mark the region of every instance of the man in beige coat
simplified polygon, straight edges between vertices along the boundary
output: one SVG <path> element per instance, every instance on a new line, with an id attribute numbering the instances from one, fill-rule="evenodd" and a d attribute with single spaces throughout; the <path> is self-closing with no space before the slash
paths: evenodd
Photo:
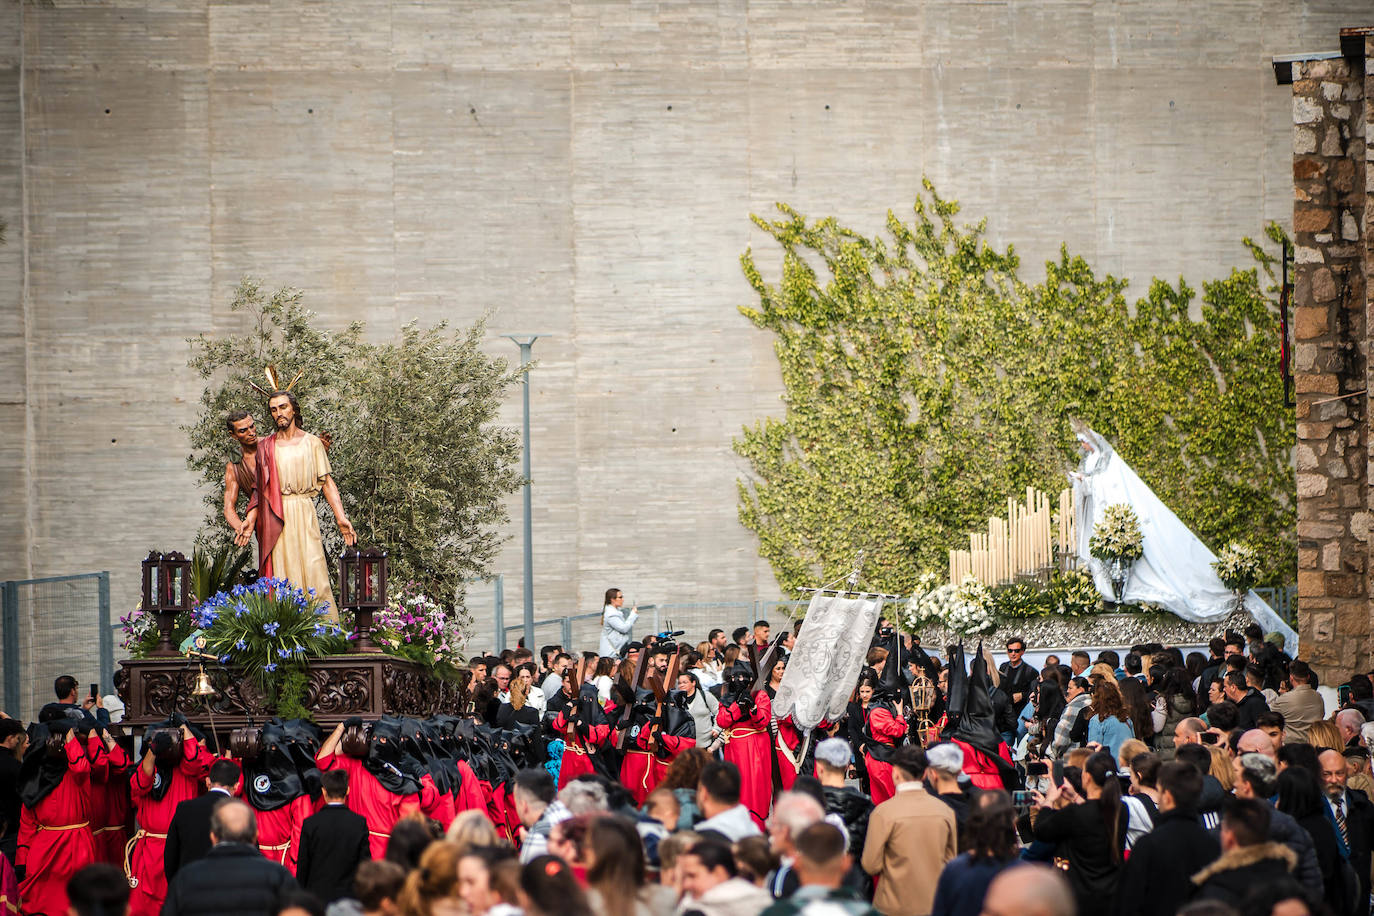
<path id="1" fill-rule="evenodd" d="M 1284 741 L 1291 743 L 1309 743 L 1308 732 L 1312 724 L 1325 718 L 1325 705 L 1321 695 L 1312 687 L 1312 671 L 1306 662 L 1299 660 L 1290 665 L 1290 680 L 1292 689 L 1279 695 L 1270 705 L 1271 710 L 1282 714 L 1284 718 Z"/>
<path id="2" fill-rule="evenodd" d="M 871 813 L 861 863 L 865 871 L 879 878 L 873 905 L 886 916 L 925 916 L 931 912 L 937 883 L 944 865 L 956 856 L 957 832 L 955 817 L 950 807 L 926 791 L 923 782 L 927 761 L 925 752 L 919 747 L 908 745 L 897 749 L 893 762 L 895 795 L 876 807 Z"/>

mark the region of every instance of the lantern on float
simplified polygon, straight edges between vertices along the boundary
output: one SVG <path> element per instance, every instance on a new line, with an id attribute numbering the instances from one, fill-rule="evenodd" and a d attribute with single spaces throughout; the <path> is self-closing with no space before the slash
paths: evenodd
<path id="1" fill-rule="evenodd" d="M 359 549 L 354 547 L 344 549 L 339 558 L 339 606 L 352 612 L 354 618 L 353 651 L 376 652 L 381 650 L 372 640 L 374 612 L 386 608 L 387 569 L 387 552 L 380 548 Z"/>
<path id="2" fill-rule="evenodd" d="M 179 552 L 160 553 L 153 550 L 142 563 L 142 608 L 144 612 L 156 614 L 159 640 L 151 655 L 158 657 L 175 657 L 180 653 L 171 638 L 176 615 L 191 611 L 193 597 L 190 582 L 191 562 Z"/>

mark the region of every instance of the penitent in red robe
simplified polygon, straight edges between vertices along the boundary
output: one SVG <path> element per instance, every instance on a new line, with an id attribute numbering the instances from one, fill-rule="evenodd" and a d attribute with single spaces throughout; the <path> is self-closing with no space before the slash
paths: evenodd
<path id="1" fill-rule="evenodd" d="M 73 736 L 64 746 L 67 762 L 67 770 L 60 783 L 32 809 L 25 805 L 21 807 L 16 866 L 27 868 L 26 876 L 19 889 L 23 914 L 66 914 L 68 906 L 66 883 L 75 872 L 96 860 L 94 842 L 91 835 L 89 787 L 90 763 L 81 740 Z"/>
<path id="2" fill-rule="evenodd" d="M 891 798 L 896 793 L 891 761 L 895 752 L 895 744 L 907 731 L 906 723 L 886 706 L 875 702 L 870 705 L 867 712 L 869 741 L 865 754 L 865 764 L 869 779 L 870 795 L 876 805 Z"/>
<path id="3" fill-rule="evenodd" d="M 664 779 L 673 761 L 686 749 L 696 746 L 696 742 L 694 738 L 683 737 L 659 733 L 661 748 L 653 755 L 653 769 L 651 777 L 651 785 L 656 788 Z"/>
<path id="4" fill-rule="evenodd" d="M 123 748 L 117 744 L 109 750 L 93 732 L 87 756 L 91 759 L 91 828 L 95 845 L 97 861 L 119 866 L 123 864 L 131 808 L 130 795 L 129 759 Z"/>
<path id="5" fill-rule="evenodd" d="M 801 736 L 794 724 L 791 715 L 776 720 L 777 729 L 776 748 L 782 790 L 787 792 L 791 789 L 798 775 L 798 770 L 796 757 L 800 750 Z M 787 753 L 783 749 L 783 745 L 787 747 Z"/>
<path id="6" fill-rule="evenodd" d="M 362 760 L 337 752 L 317 761 L 321 770 L 342 769 L 349 773 L 348 808 L 367 820 L 371 858 L 382 859 L 393 827 L 402 816 L 425 807 L 423 795 L 427 789 L 430 795 L 429 806 L 433 805 L 437 797 L 432 781 L 427 775 L 421 784 L 421 793 L 399 795 L 388 791 L 366 767 Z"/>
<path id="7" fill-rule="evenodd" d="M 467 761 L 458 758 L 455 762 L 461 779 L 461 784 L 455 796 L 455 809 L 457 813 L 469 810 L 477 810 L 485 812 L 487 805 L 487 799 L 484 794 L 478 778 Z"/>
<path id="8" fill-rule="evenodd" d="M 604 746 L 611 736 L 610 724 L 591 725 L 588 730 L 588 737 L 584 739 L 575 729 L 571 739 L 568 735 L 569 720 L 564 711 L 560 711 L 551 723 L 552 730 L 563 737 L 565 745 L 559 771 L 558 786 L 560 790 L 579 776 L 594 771 L 590 755 L 596 748 Z"/>
<path id="9" fill-rule="evenodd" d="M 747 807 L 759 827 L 763 830 L 771 806 L 773 787 L 771 755 L 773 751 L 769 723 L 771 716 L 771 703 L 765 689 L 759 689 L 753 695 L 754 708 L 748 716 L 744 715 L 737 704 L 720 704 L 717 715 L 717 725 L 725 731 L 727 741 L 722 752 L 724 759 L 735 764 L 741 773 L 741 803 Z"/>
<path id="10" fill-rule="evenodd" d="M 167 895 L 167 881 L 164 869 L 164 857 L 166 836 L 177 806 L 182 801 L 198 797 L 203 789 L 203 780 L 216 758 L 194 738 L 183 741 L 183 758 L 170 773 L 171 784 L 161 799 L 155 799 L 151 794 L 158 771 L 149 777 L 140 766 L 136 767 L 130 781 L 131 795 L 139 830 L 135 833 L 129 871 L 132 879 L 137 882 L 131 889 L 128 916 L 158 916 Z"/>
<path id="11" fill-rule="evenodd" d="M 315 813 L 315 806 L 309 795 L 303 794 L 292 801 L 271 811 L 255 811 L 258 828 L 258 847 L 265 858 L 283 865 L 294 875 L 299 850 L 301 829 L 304 819 Z"/>

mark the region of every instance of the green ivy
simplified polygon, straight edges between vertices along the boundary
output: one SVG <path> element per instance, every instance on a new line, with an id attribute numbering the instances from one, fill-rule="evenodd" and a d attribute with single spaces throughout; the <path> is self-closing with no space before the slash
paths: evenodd
<path id="1" fill-rule="evenodd" d="M 983 239 L 985 224 L 957 225 L 958 203 L 940 198 L 928 181 L 908 224 L 889 212 L 886 233 L 870 238 L 827 218 L 812 222 L 782 203 L 778 220 L 753 219 L 778 245 L 777 282 L 766 281 L 751 249 L 740 260 L 759 302 L 740 311 L 756 325 L 773 333 L 784 387 L 784 416 L 763 418 L 734 441 L 753 473 L 739 484 L 739 519 L 759 537 L 759 549 L 784 590 L 842 577 L 862 548 L 869 586 L 909 594 L 922 570 L 945 570 L 948 554 L 1029 485 L 1056 494 L 1077 461 L 1070 420 L 1079 417 L 1112 442 L 1136 471 L 1205 542 L 1216 548 L 1233 539 L 1254 544 L 1266 559 L 1265 585 L 1292 582 L 1296 573 L 1293 411 L 1283 408 L 1271 256 L 1246 238 L 1258 266 L 1203 285 L 1200 303 L 1192 287 L 1154 279 L 1144 297 L 1129 305 L 1123 279 L 1095 275 L 1085 260 L 1063 248 L 1040 284 L 1022 282 L 1014 249 L 996 250 Z"/>

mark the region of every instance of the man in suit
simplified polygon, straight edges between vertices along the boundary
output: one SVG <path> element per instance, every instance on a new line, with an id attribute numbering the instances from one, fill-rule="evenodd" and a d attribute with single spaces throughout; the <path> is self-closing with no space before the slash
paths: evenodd
<path id="1" fill-rule="evenodd" d="M 954 813 L 948 805 L 925 790 L 923 780 L 928 763 L 925 751 L 918 746 L 904 745 L 895 752 L 892 765 L 895 788 L 893 797 L 874 808 L 870 816 L 861 862 L 863 870 L 879 879 L 873 905 L 887 916 L 922 916 L 931 912 L 937 883 L 944 865 L 956 856 L 957 848 L 957 829 Z"/>
<path id="2" fill-rule="evenodd" d="M 1319 757 L 1322 783 L 1326 796 L 1328 818 L 1336 825 L 1341 853 L 1355 870 L 1360 886 L 1359 900 L 1368 901 L 1370 892 L 1371 846 L 1374 842 L 1374 805 L 1364 793 L 1347 787 L 1347 772 L 1344 755 L 1336 750 L 1324 750 Z"/>
<path id="3" fill-rule="evenodd" d="M 366 818 L 347 809 L 349 774 L 344 770 L 326 770 L 321 775 L 325 804 L 319 812 L 307 818 L 302 824 L 297 865 L 297 880 L 303 888 L 316 896 L 327 905 L 341 898 L 351 896 L 354 876 L 359 864 L 370 859 L 369 836 Z"/>
<path id="4" fill-rule="evenodd" d="M 285 867 L 264 857 L 257 847 L 257 829 L 255 812 L 246 802 L 215 793 L 209 830 L 214 846 L 200 861 L 192 862 L 170 881 L 161 916 L 221 916 L 225 914 L 261 914 L 267 916 L 278 911 L 286 899 L 300 888 Z"/>
<path id="5" fill-rule="evenodd" d="M 211 813 L 219 799 L 233 796 L 241 778 L 241 767 L 232 760 L 224 759 L 213 763 L 206 779 L 209 792 L 199 797 L 182 801 L 177 806 L 170 824 L 164 849 L 164 869 L 169 882 L 183 866 L 206 856 L 211 847 L 210 830 Z"/>

